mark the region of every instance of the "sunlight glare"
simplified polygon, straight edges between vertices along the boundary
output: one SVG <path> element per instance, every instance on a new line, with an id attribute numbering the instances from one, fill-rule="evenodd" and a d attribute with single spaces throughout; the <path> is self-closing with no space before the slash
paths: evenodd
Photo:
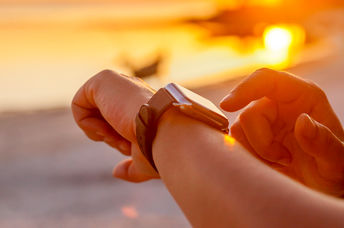
<path id="1" fill-rule="evenodd" d="M 235 138 L 229 135 L 225 135 L 224 139 L 226 144 L 230 146 L 234 146 L 236 141 Z"/>
<path id="2" fill-rule="evenodd" d="M 293 40 L 293 35 L 291 31 L 289 29 L 281 27 L 275 26 L 271 26 L 273 27 L 268 27 L 264 32 L 263 36 L 264 38 L 264 44 L 267 49 L 271 51 L 279 51 L 288 50 L 292 44 Z"/>
<path id="3" fill-rule="evenodd" d="M 264 58 L 269 66 L 279 70 L 287 67 L 291 65 L 291 60 L 300 49 L 304 46 L 305 40 L 305 30 L 300 25 L 292 24 L 277 24 L 266 27 L 262 37 L 264 45 Z"/>
<path id="4" fill-rule="evenodd" d="M 283 0 L 250 0 L 249 3 L 252 3 L 250 4 L 261 6 L 261 5 L 266 6 L 271 6 L 271 7 L 279 5 L 282 1 Z"/>

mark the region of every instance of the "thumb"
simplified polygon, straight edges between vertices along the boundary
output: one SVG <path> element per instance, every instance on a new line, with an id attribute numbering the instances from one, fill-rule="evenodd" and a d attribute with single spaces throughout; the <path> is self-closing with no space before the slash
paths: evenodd
<path id="1" fill-rule="evenodd" d="M 113 176 L 130 182 L 141 182 L 152 179 L 153 178 L 157 178 L 148 175 L 142 172 L 140 172 L 134 164 L 133 160 L 130 158 L 128 159 L 126 159 L 117 164 L 113 171 Z"/>
<path id="2" fill-rule="evenodd" d="M 317 159 L 321 160 L 328 163 L 337 164 L 344 164 L 344 144 L 332 132 L 329 128 L 314 120 L 307 114 L 303 113 L 296 120 L 294 133 L 297 141 L 303 150 L 303 151 Z"/>

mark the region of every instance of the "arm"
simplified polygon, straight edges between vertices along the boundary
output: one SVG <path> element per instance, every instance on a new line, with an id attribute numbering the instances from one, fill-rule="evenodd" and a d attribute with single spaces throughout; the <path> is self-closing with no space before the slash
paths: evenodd
<path id="1" fill-rule="evenodd" d="M 344 227 L 343 219 L 344 207 L 341 202 L 310 190 L 273 170 L 257 160 L 237 143 L 231 144 L 231 140 L 227 140 L 223 134 L 199 122 L 169 111 L 165 113 L 160 123 L 153 149 L 153 155 L 161 177 L 167 187 L 191 223 L 195 227 L 317 227 L 321 226 L 334 227 Z"/>
<path id="2" fill-rule="evenodd" d="M 342 202 L 325 196 L 310 190 L 278 173 L 257 160 L 237 143 L 231 145 L 231 140 L 226 141 L 223 134 L 201 123 L 180 115 L 171 115 L 171 112 L 166 112 L 161 120 L 153 149 L 153 155 L 162 179 L 192 224 L 196 227 L 248 227 L 286 227 L 290 226 L 317 227 L 322 226 L 333 227 L 344 226 L 342 216 L 344 211 Z M 102 71 L 83 85 L 73 99 L 72 106 L 73 115 L 77 123 L 89 138 L 96 141 L 103 141 L 120 150 L 123 154 L 132 156 L 117 165 L 114 171 L 115 176 L 128 181 L 137 182 L 159 177 L 140 152 L 135 137 L 135 116 L 142 104 L 147 102 L 154 92 L 146 84 L 135 78 L 118 74 L 111 71 Z"/>

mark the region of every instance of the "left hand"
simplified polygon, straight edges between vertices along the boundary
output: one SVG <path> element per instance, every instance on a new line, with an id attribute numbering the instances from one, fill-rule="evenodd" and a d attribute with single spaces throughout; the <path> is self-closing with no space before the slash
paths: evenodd
<path id="1" fill-rule="evenodd" d="M 160 177 L 151 166 L 140 151 L 136 138 L 135 127 L 135 118 L 141 106 L 148 101 L 155 92 L 148 85 L 138 78 L 127 76 L 108 70 L 104 70 L 91 78 L 79 89 L 72 102 L 72 111 L 76 122 L 79 126 L 89 138 L 95 141 L 102 141 L 117 149 L 125 155 L 132 156 L 116 165 L 114 171 L 114 176 L 132 182 L 139 182 Z"/>
<path id="2" fill-rule="evenodd" d="M 257 71 L 238 85 L 221 103 L 221 107 L 227 111 L 236 111 L 248 105 L 252 101 L 256 101 L 243 111 L 231 128 L 231 132 L 234 137 L 257 157 L 261 158 L 272 167 L 288 175 L 313 188 L 336 196 L 344 194 L 344 143 L 344 132 L 340 122 L 333 111 L 323 91 L 313 83 L 302 79 L 290 74 L 266 69 L 262 69 Z"/>

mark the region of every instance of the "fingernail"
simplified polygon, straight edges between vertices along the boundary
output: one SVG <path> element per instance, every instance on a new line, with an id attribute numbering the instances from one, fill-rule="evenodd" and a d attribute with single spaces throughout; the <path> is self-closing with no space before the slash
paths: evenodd
<path id="1" fill-rule="evenodd" d="M 315 138 L 317 133 L 316 130 L 317 130 L 315 122 L 312 119 L 309 115 L 304 113 L 303 115 L 302 113 L 303 122 L 302 122 L 303 124 L 302 129 L 303 127 L 302 135 L 307 138 L 310 139 L 311 139 Z"/>
<path id="2" fill-rule="evenodd" d="M 232 98 L 233 96 L 232 92 L 231 92 L 221 100 L 220 103 L 222 103 Z"/>

